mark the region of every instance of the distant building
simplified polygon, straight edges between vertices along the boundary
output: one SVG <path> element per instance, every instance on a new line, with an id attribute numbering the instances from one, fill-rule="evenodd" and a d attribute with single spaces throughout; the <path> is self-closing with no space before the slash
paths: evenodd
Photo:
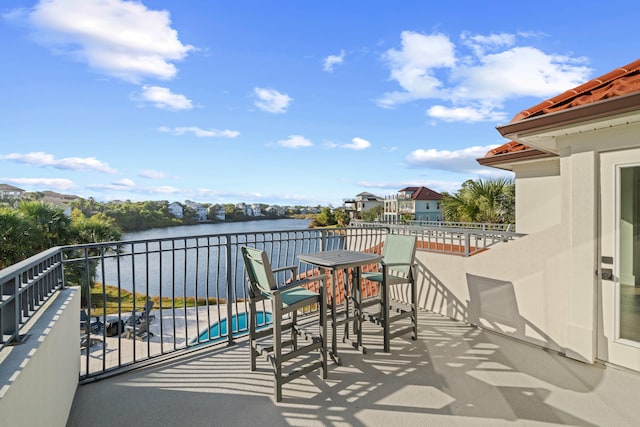
<path id="1" fill-rule="evenodd" d="M 20 199 L 25 191 L 25 190 L 13 186 L 8 184 L 0 184 L 0 199 Z"/>
<path id="2" fill-rule="evenodd" d="M 223 221 L 227 220 L 226 219 L 226 212 L 224 206 L 216 205 L 211 205 L 208 210 L 209 216 L 215 216 L 218 220 Z"/>
<path id="3" fill-rule="evenodd" d="M 175 202 L 170 203 L 167 208 L 170 214 L 172 215 L 176 218 L 182 219 L 184 215 L 184 210 L 181 204 Z"/>
<path id="4" fill-rule="evenodd" d="M 398 222 L 402 217 L 407 217 L 412 220 L 425 221 L 442 221 L 443 217 L 441 203 L 442 195 L 426 187 L 407 187 L 399 191 L 396 195 L 385 198 L 384 203 L 384 218 L 385 222 Z"/>
<path id="5" fill-rule="evenodd" d="M 252 204 L 251 207 L 253 214 L 253 216 L 257 217 L 260 216 L 264 216 L 263 212 L 262 214 L 262 209 L 260 205 L 258 204 Z"/>
<path id="6" fill-rule="evenodd" d="M 360 219 L 363 212 L 371 209 L 377 206 L 384 206 L 384 199 L 368 192 L 361 192 L 352 199 L 345 199 L 343 205 L 345 210 L 351 219 Z"/>
<path id="7" fill-rule="evenodd" d="M 186 206 L 192 209 L 197 213 L 200 222 L 201 221 L 206 221 L 207 219 L 208 208 L 196 202 L 191 201 L 186 199 L 185 204 Z"/>

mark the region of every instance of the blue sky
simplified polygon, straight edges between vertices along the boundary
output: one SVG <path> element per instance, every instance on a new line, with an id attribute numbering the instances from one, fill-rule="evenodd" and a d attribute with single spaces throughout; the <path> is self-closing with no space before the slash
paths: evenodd
<path id="1" fill-rule="evenodd" d="M 190 200 L 213 203 L 247 202 L 287 205 L 341 205 L 343 200 L 366 190 L 383 197 L 409 185 L 423 185 L 438 191 L 456 191 L 464 180 L 499 176 L 500 171 L 479 166 L 474 160 L 505 141 L 494 128 L 509 121 L 517 112 L 637 59 L 637 30 L 640 2 L 622 1 L 602 10 L 602 3 L 579 1 L 547 2 L 466 1 L 452 2 L 402 1 L 243 1 L 3 0 L 0 7 L 0 181 L 31 191 L 50 190 L 101 200 Z"/>

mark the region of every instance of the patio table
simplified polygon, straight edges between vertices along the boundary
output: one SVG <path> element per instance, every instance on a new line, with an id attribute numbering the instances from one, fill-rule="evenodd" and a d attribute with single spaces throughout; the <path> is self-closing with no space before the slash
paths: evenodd
<path id="1" fill-rule="evenodd" d="M 352 343 L 354 347 L 366 354 L 366 348 L 362 346 L 361 310 L 360 306 L 361 300 L 361 266 L 375 264 L 382 260 L 382 255 L 348 250 L 332 250 L 298 255 L 300 261 L 320 267 L 326 273 L 330 273 L 332 281 L 331 319 L 332 323 L 332 346 L 330 355 L 339 366 L 341 362 L 337 350 L 337 327 L 345 323 L 345 331 L 344 340 L 349 339 L 348 332 L 349 321 L 353 323 L 356 341 Z M 345 318 L 338 321 L 336 307 L 337 271 L 344 270 L 345 304 Z M 347 297 L 347 287 L 348 276 L 346 272 L 350 268 L 352 272 L 350 297 L 353 301 L 353 317 L 349 312 L 349 297 Z"/>

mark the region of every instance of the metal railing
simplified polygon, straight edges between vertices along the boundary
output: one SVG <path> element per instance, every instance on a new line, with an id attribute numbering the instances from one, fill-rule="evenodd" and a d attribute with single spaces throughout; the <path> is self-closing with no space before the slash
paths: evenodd
<path id="1" fill-rule="evenodd" d="M 4 346 L 21 341 L 20 330 L 33 315 L 62 285 L 63 275 L 61 248 L 52 248 L 39 254 L 17 263 L 0 271 L 0 351 Z"/>
<path id="2" fill-rule="evenodd" d="M 404 220 L 398 219 L 394 222 L 384 221 L 379 221 L 369 222 L 357 220 L 352 220 L 350 224 L 356 227 L 376 226 L 399 225 L 404 225 L 418 227 L 443 228 L 449 229 L 452 228 L 459 228 L 471 230 L 500 231 L 511 232 L 515 232 L 515 224 L 484 223 L 466 222 L 435 221 L 417 220 Z"/>
<path id="3" fill-rule="evenodd" d="M 509 225 L 503 224 L 457 223 L 421 221 L 411 221 L 407 224 L 395 224 L 384 222 L 374 222 L 352 221 L 350 226 L 359 227 L 384 228 L 395 234 L 409 234 L 417 236 L 418 241 L 417 248 L 422 250 L 464 256 L 468 257 L 486 250 L 497 243 L 508 241 L 525 235 L 509 231 Z M 464 225 L 473 225 L 468 228 Z"/>
<path id="4" fill-rule="evenodd" d="M 344 228 L 340 229 L 315 229 L 192 236 L 187 237 L 115 242 L 62 247 L 65 275 L 65 285 L 78 284 L 83 287 L 83 306 L 96 328 L 82 332 L 83 343 L 80 379 L 85 381 L 140 362 L 173 354 L 211 343 L 232 345 L 237 337 L 247 333 L 248 297 L 245 272 L 240 249 L 244 245 L 266 250 L 274 268 L 296 264 L 300 275 L 308 274 L 312 267 L 298 262 L 298 254 L 337 249 L 370 250 L 379 246 L 388 230 L 381 228 Z M 153 308 L 142 325 L 129 320 L 140 316 L 148 297 L 153 301 Z M 262 325 L 268 322 L 269 306 L 263 306 Z"/>
<path id="5" fill-rule="evenodd" d="M 81 286 L 83 307 L 88 316 L 90 326 L 79 330 L 82 352 L 80 380 L 87 381 L 151 359 L 167 357 L 207 344 L 233 345 L 236 338 L 247 333 L 248 298 L 245 272 L 240 249 L 244 245 L 266 250 L 274 268 L 296 264 L 300 275 L 308 274 L 312 267 L 298 262 L 298 255 L 333 249 L 346 249 L 378 252 L 387 232 L 417 235 L 419 249 L 469 256 L 498 242 L 518 237 L 515 233 L 500 231 L 468 230 L 441 227 L 433 228 L 375 223 L 356 227 L 239 233 L 100 243 L 53 248 L 1 271 L 2 300 L 0 304 L 0 326 L 2 330 L 2 346 L 19 339 L 20 329 L 33 313 L 61 286 Z M 154 304 L 149 313 L 142 313 L 149 298 Z M 266 325 L 269 307 L 263 306 L 264 316 L 261 321 Z"/>

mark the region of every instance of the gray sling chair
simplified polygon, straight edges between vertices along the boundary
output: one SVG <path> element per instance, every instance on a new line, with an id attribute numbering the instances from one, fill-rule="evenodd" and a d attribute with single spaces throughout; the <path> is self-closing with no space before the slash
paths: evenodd
<path id="1" fill-rule="evenodd" d="M 412 339 L 416 341 L 418 336 L 417 313 L 417 295 L 414 271 L 414 261 L 416 246 L 416 236 L 387 234 L 383 247 L 383 259 L 380 264 L 377 272 L 363 273 L 362 278 L 378 283 L 380 287 L 380 299 L 363 303 L 363 307 L 379 303 L 381 310 L 376 320 L 383 326 L 384 352 L 389 352 L 391 339 L 413 331 Z M 410 293 L 409 311 L 399 308 L 395 309 L 390 304 L 390 288 L 396 285 L 409 283 Z M 411 316 L 411 325 L 397 329 L 392 332 L 390 328 L 391 323 L 401 320 Z M 400 314 L 391 316 L 393 311 Z"/>
<path id="2" fill-rule="evenodd" d="M 256 371 L 256 359 L 264 350 L 271 362 L 274 374 L 274 399 L 282 401 L 282 385 L 316 369 L 322 369 L 322 379 L 327 379 L 327 338 L 326 315 L 326 275 L 321 275 L 302 280 L 296 280 L 297 267 L 293 266 L 273 269 L 265 252 L 253 248 L 241 247 L 249 284 L 250 310 L 249 332 L 250 338 L 250 366 L 252 371 Z M 298 310 L 311 305 L 317 305 L 319 310 L 319 337 L 314 337 L 311 343 L 302 347 L 298 346 L 297 335 L 301 333 L 298 327 Z M 256 329 L 256 303 L 269 300 L 271 304 L 273 324 L 271 328 Z M 320 360 L 313 362 L 287 373 L 283 372 L 283 364 L 297 357 L 319 349 Z M 291 280 L 278 287 L 274 274 L 290 269 L 292 276 Z M 272 346 L 263 347 L 258 345 L 258 339 L 273 336 Z M 301 285 L 319 282 L 319 292 L 310 291 Z M 283 341 L 282 333 L 291 329 L 291 340 Z M 283 347 L 291 346 L 291 351 L 283 353 Z M 288 314 L 292 321 L 285 323 L 284 318 Z"/>

